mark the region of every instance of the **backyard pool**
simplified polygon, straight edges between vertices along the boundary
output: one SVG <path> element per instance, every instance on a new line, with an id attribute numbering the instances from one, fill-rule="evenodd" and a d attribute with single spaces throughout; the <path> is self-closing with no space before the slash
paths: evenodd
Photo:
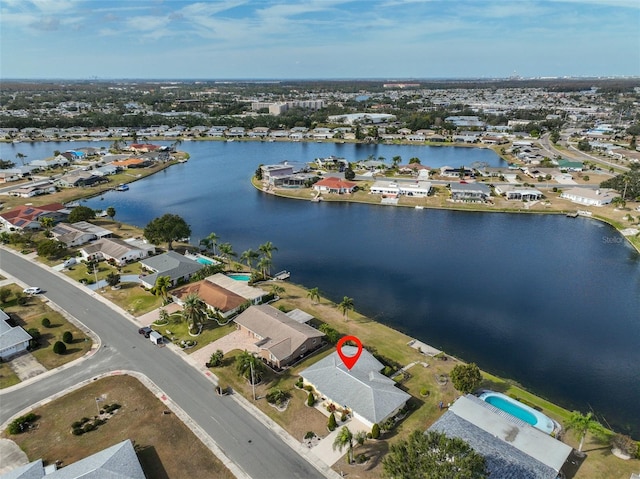
<path id="1" fill-rule="evenodd" d="M 207 266 L 215 264 L 216 263 L 212 260 L 202 256 L 199 256 L 196 261 L 199 263 L 204 265 Z"/>
<path id="2" fill-rule="evenodd" d="M 519 419 L 548 434 L 552 433 L 555 427 L 554 421 L 538 411 L 503 394 L 491 391 L 485 391 L 478 397 L 495 407 Z"/>
<path id="3" fill-rule="evenodd" d="M 227 276 L 237 281 L 241 281 L 248 282 L 251 278 L 250 274 L 228 274 Z"/>

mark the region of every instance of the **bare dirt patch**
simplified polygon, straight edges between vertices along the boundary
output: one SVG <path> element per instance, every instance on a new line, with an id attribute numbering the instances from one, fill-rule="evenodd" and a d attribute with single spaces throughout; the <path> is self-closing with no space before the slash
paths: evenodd
<path id="1" fill-rule="evenodd" d="M 165 406 L 135 378 L 130 376 L 116 376 L 102 379 L 67 395 L 33 411 L 40 417 L 36 423 L 36 427 L 21 435 L 9 436 L 4 431 L 2 436 L 14 440 L 27 454 L 30 460 L 41 458 L 47 464 L 59 461 L 65 466 L 126 439 L 133 441 L 145 474 L 148 478 L 179 479 L 187 477 L 210 478 L 232 478 L 233 476 L 209 449 L 173 414 L 164 414 Z M 79 436 L 71 435 L 71 424 L 85 417 L 92 418 L 98 415 L 96 397 L 102 397 L 107 404 L 119 403 L 122 407 L 108 421 L 97 429 Z"/>

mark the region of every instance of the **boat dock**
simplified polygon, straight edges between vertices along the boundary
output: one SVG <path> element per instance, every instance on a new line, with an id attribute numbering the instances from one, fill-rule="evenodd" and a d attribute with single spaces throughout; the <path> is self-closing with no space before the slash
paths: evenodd
<path id="1" fill-rule="evenodd" d="M 278 280 L 286 280 L 290 278 L 290 272 L 284 270 L 280 272 L 275 274 L 273 277 L 273 279 Z"/>
<path id="2" fill-rule="evenodd" d="M 407 343 L 409 346 L 428 356 L 433 357 L 443 352 L 439 350 L 422 342 L 415 339 L 413 339 Z"/>

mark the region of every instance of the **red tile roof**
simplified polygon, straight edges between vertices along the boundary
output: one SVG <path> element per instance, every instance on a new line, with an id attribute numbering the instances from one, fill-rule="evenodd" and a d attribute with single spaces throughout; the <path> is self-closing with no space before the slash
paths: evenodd
<path id="1" fill-rule="evenodd" d="M 357 183 L 345 180 L 335 177 L 328 177 L 324 179 L 319 181 L 314 185 L 327 187 L 333 189 L 346 189 L 350 190 L 357 186 Z"/>

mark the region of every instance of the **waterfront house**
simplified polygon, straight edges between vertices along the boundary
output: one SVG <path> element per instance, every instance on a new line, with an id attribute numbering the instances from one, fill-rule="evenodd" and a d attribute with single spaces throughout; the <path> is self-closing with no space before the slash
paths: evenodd
<path id="1" fill-rule="evenodd" d="M 427 166 L 417 163 L 410 163 L 412 164 L 400 165 L 396 168 L 399 174 L 410 174 L 416 176 L 420 174 L 420 172 L 424 171 L 428 174 L 431 169 Z"/>
<path id="2" fill-rule="evenodd" d="M 572 448 L 551 436 L 512 416 L 501 411 L 473 395 L 466 395 L 457 399 L 447 410 L 428 430 L 444 433 L 447 437 L 462 439 L 478 453 L 484 457 L 490 477 L 507 478 L 552 479 L 566 476 L 561 471 L 570 465 L 568 459 L 572 452 Z"/>
<path id="3" fill-rule="evenodd" d="M 603 189 L 595 189 L 576 187 L 563 191 L 559 197 L 567 199 L 575 203 L 590 206 L 601 206 L 612 203 L 613 199 L 620 196 L 620 195 L 613 190 Z"/>
<path id="4" fill-rule="evenodd" d="M 321 180 L 314 184 L 313 189 L 321 193 L 333 193 L 338 194 L 353 193 L 357 187 L 357 183 L 350 181 L 345 180 L 335 177 L 328 177 Z"/>
<path id="5" fill-rule="evenodd" d="M 27 186 L 20 188 L 12 189 L 9 194 L 12 196 L 20 197 L 24 198 L 28 198 L 48 193 L 48 185 L 39 185 L 35 186 Z"/>
<path id="6" fill-rule="evenodd" d="M 260 169 L 262 173 L 262 180 L 270 184 L 274 184 L 275 179 L 285 177 L 293 174 L 293 166 L 288 164 L 285 161 L 284 163 L 272 165 L 261 165 Z"/>
<path id="7" fill-rule="evenodd" d="M 398 182 L 379 180 L 374 182 L 370 189 L 370 194 L 377 194 L 393 196 L 401 196 L 403 195 L 411 197 L 424 197 L 428 196 L 431 190 L 431 183 L 426 181 L 406 182 Z"/>
<path id="8" fill-rule="evenodd" d="M 97 175 L 92 172 L 79 170 L 77 170 L 60 177 L 55 180 L 55 185 L 64 188 L 91 186 L 91 185 L 108 181 L 107 179 L 100 175 Z"/>
<path id="9" fill-rule="evenodd" d="M 259 305 L 250 307 L 244 311 L 234 320 L 239 330 L 244 332 L 249 336 L 256 339 L 255 345 L 259 348 L 259 356 L 266 362 L 276 368 L 283 368 L 293 363 L 321 346 L 324 334 L 308 325 L 292 318 L 283 312 L 269 305 Z"/>
<path id="10" fill-rule="evenodd" d="M 450 183 L 449 187 L 451 194 L 451 199 L 455 201 L 486 201 L 490 198 L 491 191 L 490 187 L 484 184 L 478 183 Z"/>
<path id="11" fill-rule="evenodd" d="M 171 294 L 176 303 L 183 305 L 186 298 L 192 294 L 196 294 L 207 306 L 212 311 L 218 314 L 224 318 L 228 318 L 237 313 L 240 308 L 243 304 L 248 303 L 246 299 L 239 295 L 205 279 L 200 281 L 182 286 L 172 291 Z"/>
<path id="12" fill-rule="evenodd" d="M 137 168 L 141 168 L 150 166 L 153 162 L 152 160 L 144 158 L 128 158 L 121 160 L 116 160 L 111 162 L 111 165 L 124 169 Z"/>
<path id="13" fill-rule="evenodd" d="M 351 369 L 347 368 L 336 351 L 314 364 L 300 372 L 305 384 L 311 385 L 321 396 L 324 403 L 345 407 L 353 411 L 354 416 L 369 427 L 376 423 L 380 424 L 397 414 L 412 396 L 396 387 L 394 381 L 379 372 L 385 367 L 367 350 L 363 349 L 358 360 Z M 342 346 L 342 352 L 347 356 L 355 356 L 357 349 L 352 346 Z"/>
<path id="14" fill-rule="evenodd" d="M 168 276 L 171 281 L 171 285 L 174 286 L 180 282 L 187 282 L 191 277 L 195 273 L 204 267 L 204 265 L 172 250 L 165 253 L 152 257 L 144 259 L 140 261 L 141 267 L 151 273 L 140 277 L 142 285 L 146 288 L 150 289 L 155 285 L 156 279 L 160 276 Z"/>
<path id="15" fill-rule="evenodd" d="M 32 338 L 21 326 L 12 326 L 10 323 L 10 318 L 5 312 L 0 309 L 0 360 L 4 361 L 27 350 L 29 346 L 29 343 Z"/>
<path id="16" fill-rule="evenodd" d="M 68 166 L 70 163 L 69 159 L 62 155 L 57 155 L 56 157 L 36 160 L 31 161 L 28 165 L 42 169 L 47 169 L 54 168 L 62 166 Z"/>
<path id="17" fill-rule="evenodd" d="M 238 281 L 222 273 L 217 273 L 206 278 L 207 281 L 211 283 L 219 286 L 240 296 L 252 304 L 260 304 L 267 293 L 260 288 L 249 286 L 247 282 L 242 281 Z"/>
<path id="18" fill-rule="evenodd" d="M 497 185 L 495 188 L 495 192 L 500 195 L 502 195 L 508 200 L 535 201 L 543 198 L 543 193 L 535 188 L 510 185 Z"/>

